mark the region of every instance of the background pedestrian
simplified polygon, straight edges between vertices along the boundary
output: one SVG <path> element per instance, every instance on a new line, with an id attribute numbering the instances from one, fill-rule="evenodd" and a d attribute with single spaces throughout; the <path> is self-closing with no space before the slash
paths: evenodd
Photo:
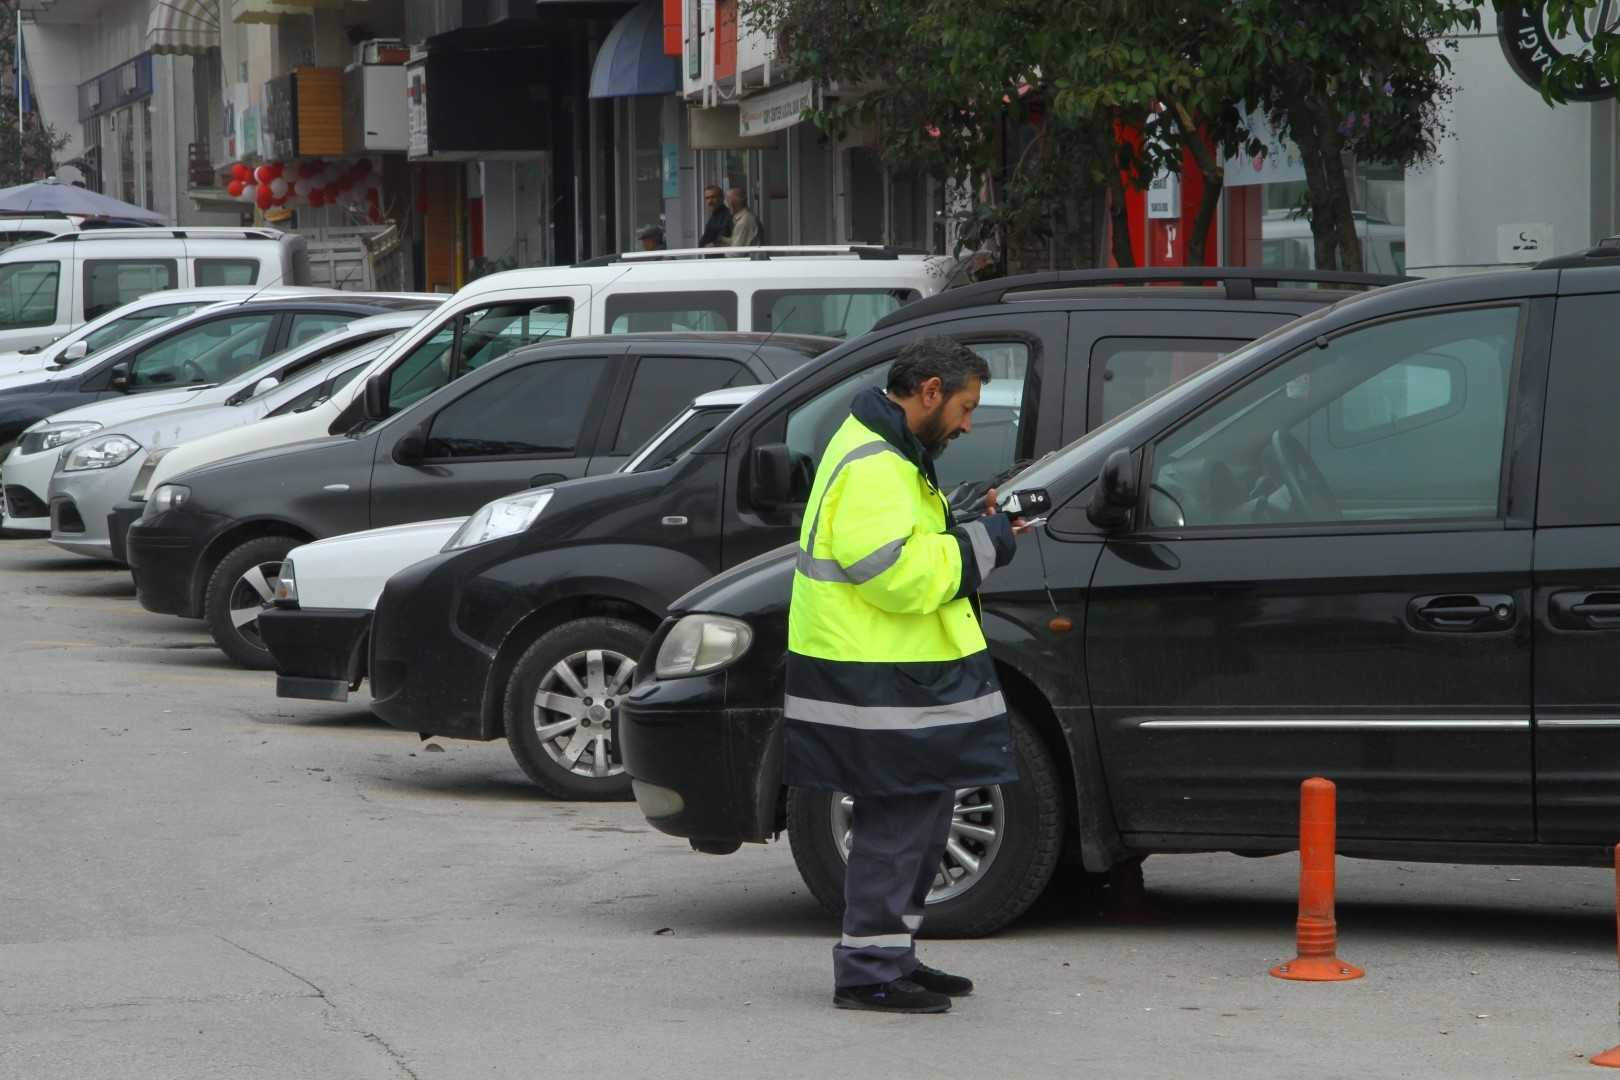
<path id="1" fill-rule="evenodd" d="M 763 232 L 760 220 L 756 214 L 747 206 L 745 193 L 739 188 L 731 188 L 726 194 L 726 202 L 732 217 L 730 237 L 728 241 L 729 246 L 742 247 L 758 246 L 763 243 Z"/>
<path id="2" fill-rule="evenodd" d="M 699 247 L 724 246 L 731 234 L 733 223 L 732 214 L 725 203 L 722 191 L 718 186 L 711 185 L 704 189 L 704 204 L 709 213 L 704 230 L 699 239 Z"/>

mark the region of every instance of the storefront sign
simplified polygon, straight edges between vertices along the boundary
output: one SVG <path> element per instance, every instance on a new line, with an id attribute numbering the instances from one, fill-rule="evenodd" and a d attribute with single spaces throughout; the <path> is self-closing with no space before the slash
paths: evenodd
<path id="1" fill-rule="evenodd" d="M 746 137 L 764 135 L 792 127 L 800 121 L 804 112 L 816 107 L 814 83 L 808 81 L 749 97 L 739 101 L 739 134 Z"/>
<path id="2" fill-rule="evenodd" d="M 1577 13 L 1577 23 L 1572 34 L 1554 35 L 1547 27 L 1543 5 L 1511 1 L 1504 4 L 1498 14 L 1498 39 L 1510 65 L 1523 81 L 1539 91 L 1547 68 L 1556 60 L 1586 48 L 1598 33 L 1612 34 L 1620 30 L 1620 12 L 1612 2 L 1601 2 L 1585 12 Z M 1564 95 L 1571 101 L 1595 101 L 1614 97 L 1616 84 L 1606 80 L 1588 63 L 1578 87 Z"/>
<path id="3" fill-rule="evenodd" d="M 667 141 L 662 143 L 662 196 L 667 199 L 679 197 L 679 146 L 677 142 Z"/>
<path id="4" fill-rule="evenodd" d="M 407 153 L 410 158 L 426 157 L 429 153 L 426 78 L 426 59 L 414 61 L 407 66 Z"/>
<path id="5" fill-rule="evenodd" d="M 1262 108 L 1244 113 L 1244 125 L 1251 139 L 1257 139 L 1265 149 L 1264 155 L 1250 155 L 1244 147 L 1239 147 L 1235 155 L 1227 158 L 1224 164 L 1225 187 L 1231 187 L 1305 181 L 1302 155 L 1296 143 L 1282 135 L 1277 125 L 1273 125 Z"/>
<path id="6" fill-rule="evenodd" d="M 1156 175 L 1151 181 L 1147 190 L 1147 218 L 1152 219 L 1179 219 L 1181 215 L 1181 198 L 1180 177 L 1173 173 L 1163 172 Z"/>
<path id="7" fill-rule="evenodd" d="M 1534 263 L 1553 253 L 1553 226 L 1548 223 L 1522 223 L 1501 225 L 1497 227 L 1498 263 Z"/>

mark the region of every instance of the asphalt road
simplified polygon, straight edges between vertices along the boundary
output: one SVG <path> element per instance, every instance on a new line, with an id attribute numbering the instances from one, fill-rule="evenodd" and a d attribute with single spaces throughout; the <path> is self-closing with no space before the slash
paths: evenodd
<path id="1" fill-rule="evenodd" d="M 1367 970 L 1359 982 L 1302 985 L 1268 977 L 1268 968 L 1293 956 L 1295 858 L 1155 857 L 1145 865 L 1155 922 L 1099 922 L 1078 913 L 1075 895 L 1056 887 L 1016 926 L 989 940 L 928 942 L 928 961 L 975 977 L 980 990 L 945 1016 L 887 1018 L 830 1007 L 830 947 L 837 929 L 801 886 L 785 843 L 709 858 L 647 828 L 632 804 L 566 804 L 538 796 L 500 744 L 423 743 L 375 722 L 363 706 L 277 700 L 270 675 L 235 669 L 197 624 L 140 610 L 127 574 L 30 541 L 0 542 L 0 713 L 0 1078 L 483 1078 L 961 1077 L 1521 1078 L 1603 1076 L 1583 1058 L 1620 1043 L 1613 876 L 1608 871 L 1339 862 L 1341 957 Z"/>

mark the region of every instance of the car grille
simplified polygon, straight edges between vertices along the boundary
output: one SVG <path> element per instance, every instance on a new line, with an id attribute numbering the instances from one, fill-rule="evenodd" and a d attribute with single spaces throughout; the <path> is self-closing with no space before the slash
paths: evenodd
<path id="1" fill-rule="evenodd" d="M 16 519 L 46 517 L 49 513 L 48 509 L 42 501 L 26 488 L 20 485 L 6 485 L 4 489 L 6 517 Z"/>

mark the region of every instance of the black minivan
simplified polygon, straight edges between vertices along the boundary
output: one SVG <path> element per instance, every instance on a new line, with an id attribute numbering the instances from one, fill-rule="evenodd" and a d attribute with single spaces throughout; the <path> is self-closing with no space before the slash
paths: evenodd
<path id="1" fill-rule="evenodd" d="M 1227 850 L 1263 855 L 1295 848 L 1300 781 L 1320 774 L 1338 783 L 1339 851 L 1348 855 L 1435 861 L 1606 865 L 1620 830 L 1620 664 L 1620 426 L 1612 421 L 1620 389 L 1609 329 L 1620 320 L 1620 249 L 1600 248 L 1517 272 L 1418 282 L 1377 291 L 1310 315 L 1216 364 L 1021 472 L 1005 487 L 1046 491 L 1055 510 L 982 590 L 985 629 L 1013 714 L 1021 782 L 959 794 L 957 845 L 940 869 L 927 926 L 944 936 L 991 932 L 1021 914 L 1065 857 L 1095 874 L 1152 852 Z M 621 754 L 652 825 L 714 853 L 769 839 L 786 827 L 805 881 L 828 909 L 840 908 L 848 802 L 832 793 L 782 790 L 781 694 L 793 549 L 713 580 L 679 600 L 642 658 L 641 680 L 619 709 Z M 697 666 L 667 643 L 705 634 L 718 646 Z"/>

